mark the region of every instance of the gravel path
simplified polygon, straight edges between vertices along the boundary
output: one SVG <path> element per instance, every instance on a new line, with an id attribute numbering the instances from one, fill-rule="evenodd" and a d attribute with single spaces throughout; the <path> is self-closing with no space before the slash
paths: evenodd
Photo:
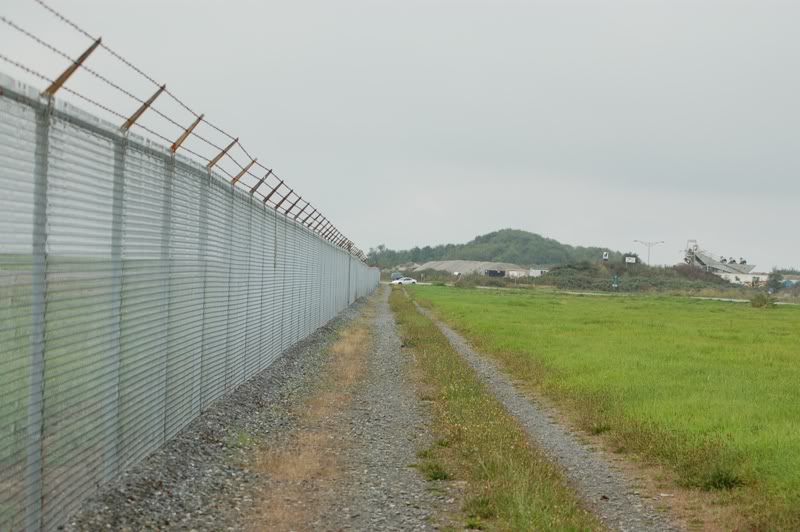
<path id="1" fill-rule="evenodd" d="M 626 531 L 653 530 L 675 531 L 683 529 L 666 515 L 656 511 L 600 453 L 581 443 L 574 435 L 554 421 L 545 409 L 533 402 L 515 387 L 509 378 L 498 370 L 495 365 L 472 349 L 465 339 L 445 324 L 435 319 L 429 311 L 417 305 L 418 310 L 434 321 L 453 346 L 467 361 L 511 414 L 519 421 L 530 438 L 563 468 L 565 474 L 606 525 L 613 529 Z"/>
<path id="2" fill-rule="evenodd" d="M 381 286 L 373 324 L 374 347 L 367 362 L 367 374 L 360 388 L 356 392 L 350 408 L 343 415 L 349 428 L 351 439 L 350 451 L 344 459 L 350 481 L 341 485 L 341 504 L 348 509 L 331 518 L 330 529 L 336 530 L 350 526 L 357 530 L 431 530 L 436 519 L 441 516 L 439 509 L 453 509 L 457 498 L 447 493 L 448 487 L 442 485 L 436 490 L 414 469 L 408 466 L 416 461 L 416 450 L 430 445 L 428 428 L 429 419 L 408 380 L 409 359 L 402 352 L 394 318 L 387 301 L 391 289 L 386 286 Z"/>
<path id="3" fill-rule="evenodd" d="M 410 465 L 416 461 L 416 450 L 430 444 L 429 416 L 409 379 L 410 360 L 402 351 L 393 316 L 387 302 L 389 291 L 384 285 L 369 303 L 362 301 L 341 313 L 337 318 L 276 360 L 271 366 L 210 407 L 169 442 L 86 502 L 70 520 L 66 530 L 285 530 L 431 530 L 442 524 L 459 506 L 459 488 L 449 483 L 429 483 Z M 330 382 L 338 359 L 330 351 L 341 329 L 365 312 L 370 317 L 371 348 L 362 356 L 357 381 L 346 388 Z M 310 457 L 310 473 L 294 470 L 290 479 L 263 465 L 266 455 L 303 465 L 304 453 Z M 323 415 L 309 415 L 309 407 L 339 396 L 342 403 L 328 403 Z"/>
<path id="4" fill-rule="evenodd" d="M 361 301 L 342 312 L 333 320 L 290 349 L 263 371 L 214 404 L 165 445 L 86 501 L 64 529 L 79 531 L 114 530 L 239 530 L 245 527 L 245 520 L 262 483 L 260 475 L 251 469 L 255 441 L 266 444 L 281 441 L 296 425 L 295 407 L 316 391 L 327 356 L 327 348 L 336 337 L 337 330 L 358 316 L 365 303 Z"/>

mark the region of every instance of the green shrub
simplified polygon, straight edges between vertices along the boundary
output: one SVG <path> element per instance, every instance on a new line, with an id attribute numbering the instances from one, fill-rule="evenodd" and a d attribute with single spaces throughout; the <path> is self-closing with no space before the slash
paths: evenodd
<path id="1" fill-rule="evenodd" d="M 728 289 L 735 288 L 729 282 L 720 277 L 685 264 L 671 267 L 651 267 L 640 263 L 636 264 L 612 263 L 599 262 L 595 263 L 580 262 L 556 267 L 546 274 L 534 280 L 534 284 L 554 286 L 563 290 L 606 291 L 638 292 L 645 291 L 697 291 L 705 289 Z M 616 276 L 618 280 L 618 288 L 614 288 L 612 279 Z"/>
<path id="2" fill-rule="evenodd" d="M 750 298 L 751 306 L 755 308 L 771 308 L 775 306 L 776 300 L 769 295 L 765 292 L 758 292 Z"/>

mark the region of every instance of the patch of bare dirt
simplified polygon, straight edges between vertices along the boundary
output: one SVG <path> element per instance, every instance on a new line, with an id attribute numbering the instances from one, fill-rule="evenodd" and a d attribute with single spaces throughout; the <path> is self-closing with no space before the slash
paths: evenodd
<path id="1" fill-rule="evenodd" d="M 335 418 L 352 401 L 354 388 L 364 374 L 371 341 L 368 321 L 372 314 L 368 307 L 360 317 L 341 331 L 338 338 L 329 349 L 330 357 L 323 367 L 324 378 L 318 390 L 297 410 L 297 428 L 282 445 L 261 449 L 256 460 L 256 470 L 268 476 L 254 513 L 248 520 L 248 528 L 253 531 L 270 530 L 303 530 L 321 528 L 321 521 L 335 503 L 334 483 L 342 477 L 341 456 L 349 443 L 337 433 Z"/>

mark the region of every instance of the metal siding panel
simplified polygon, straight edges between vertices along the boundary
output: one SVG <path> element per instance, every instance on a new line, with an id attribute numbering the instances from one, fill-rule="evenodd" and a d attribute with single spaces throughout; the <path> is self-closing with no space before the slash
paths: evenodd
<path id="1" fill-rule="evenodd" d="M 32 453 L 38 452 L 40 435 L 29 432 L 29 402 L 32 396 L 38 396 L 40 392 L 35 391 L 31 372 L 40 372 L 31 365 L 31 337 L 33 326 L 33 244 L 35 200 L 36 132 L 36 118 L 33 110 L 0 97 L 0 185 L 4 193 L 0 195 L 0 226 L 4 228 L 0 235 L 0 464 L 0 485 L 5 486 L 0 492 L 0 529 L 17 529 L 23 526 L 25 515 L 25 473 L 29 447 Z"/>
<path id="2" fill-rule="evenodd" d="M 74 508 L 83 494 L 103 479 L 102 461 L 105 426 L 103 413 L 106 404 L 114 400 L 115 375 L 110 374 L 107 357 L 113 322 L 111 288 L 111 237 L 113 196 L 114 150 L 110 142 L 60 120 L 50 119 L 46 210 L 46 285 L 43 416 L 41 437 L 47 444 L 42 446 L 42 528 L 52 528 L 62 512 Z"/>

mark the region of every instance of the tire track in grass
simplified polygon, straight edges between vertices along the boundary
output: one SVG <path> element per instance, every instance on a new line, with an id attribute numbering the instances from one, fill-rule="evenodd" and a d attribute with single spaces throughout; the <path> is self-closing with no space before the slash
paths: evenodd
<path id="1" fill-rule="evenodd" d="M 536 446 L 531 444 L 517 419 L 510 414 L 492 393 L 491 387 L 485 384 L 430 320 L 418 311 L 402 289 L 394 289 L 390 298 L 407 352 L 413 357 L 421 375 L 423 397 L 432 403 L 435 435 L 439 438 L 427 452 L 420 454 L 419 469 L 430 478 L 466 480 L 466 502 L 463 506 L 467 528 L 510 530 L 595 530 L 606 528 L 584 505 L 559 470 Z"/>
<path id="2" fill-rule="evenodd" d="M 473 350 L 465 339 L 445 324 L 439 321 L 425 308 L 413 303 L 417 310 L 434 324 L 455 351 L 459 353 L 511 415 L 520 423 L 529 439 L 560 467 L 582 497 L 592 508 L 605 525 L 616 530 L 682 530 L 682 526 L 666 515 L 655 510 L 601 454 L 583 444 L 567 430 L 551 419 L 545 410 L 539 407 L 514 386 L 510 378 L 500 372 L 493 363 Z"/>

